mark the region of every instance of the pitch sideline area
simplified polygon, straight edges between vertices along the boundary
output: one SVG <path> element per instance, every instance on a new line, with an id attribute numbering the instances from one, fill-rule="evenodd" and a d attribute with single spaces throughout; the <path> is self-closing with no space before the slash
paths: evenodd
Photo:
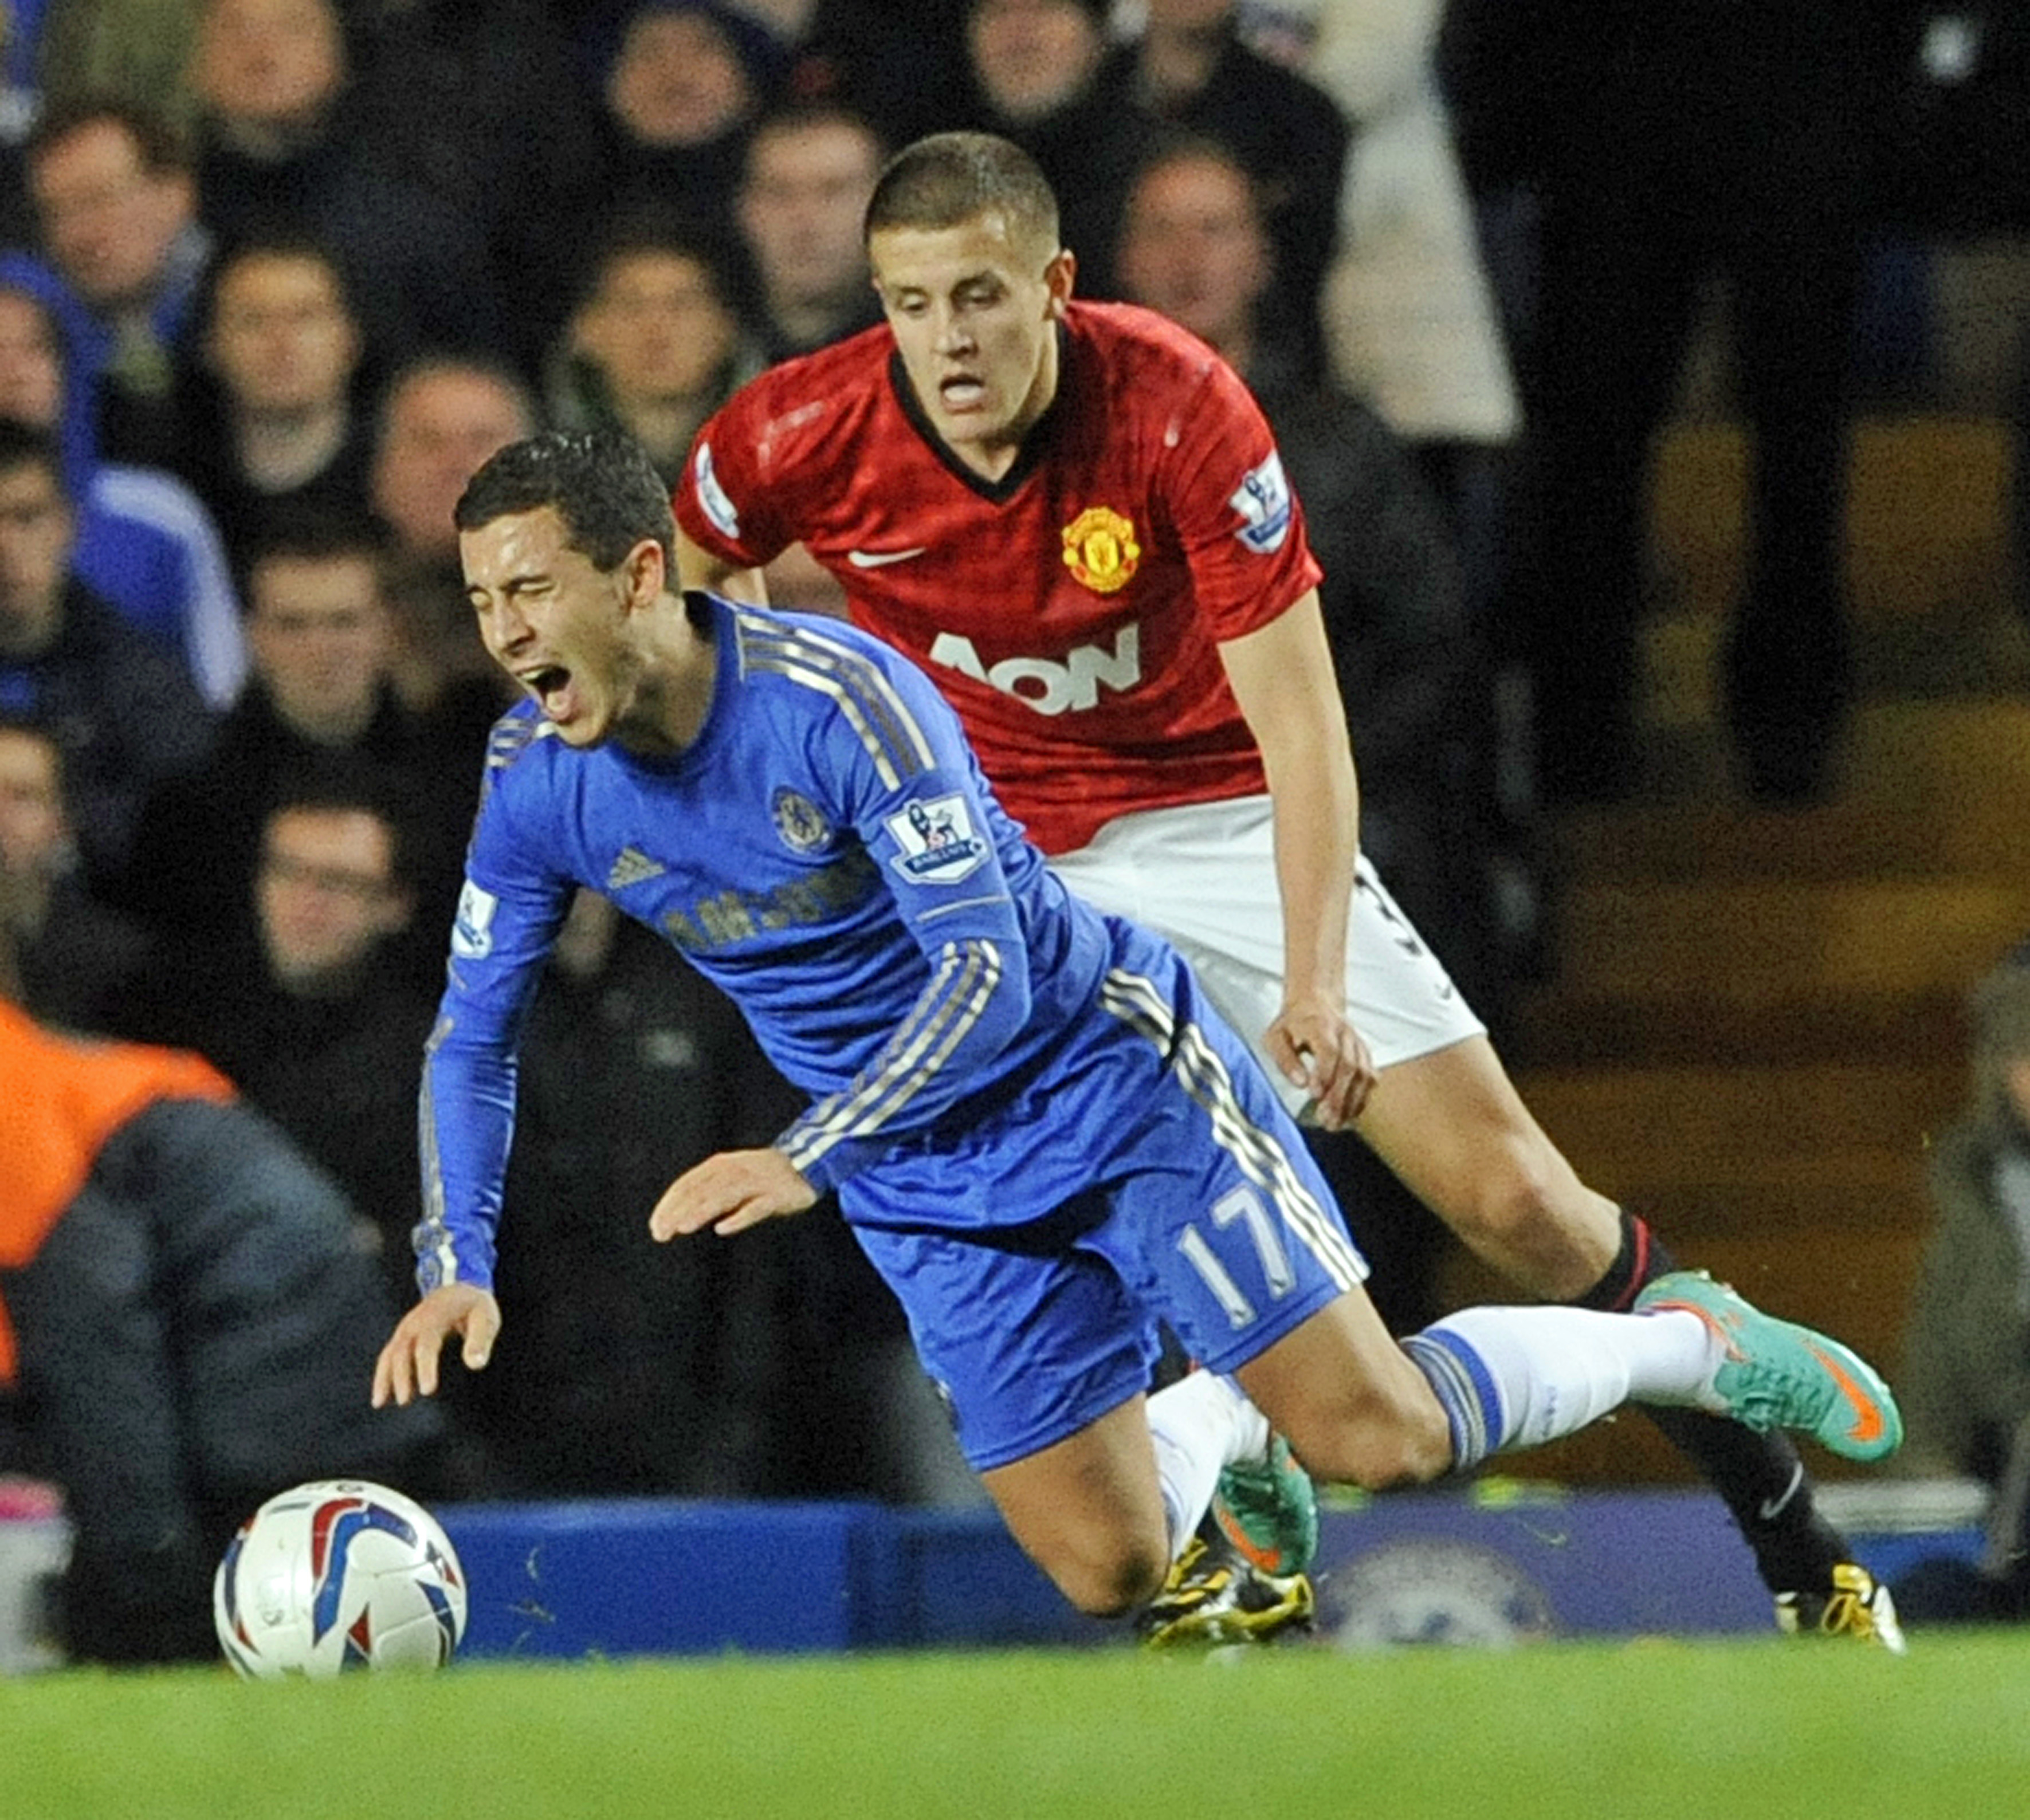
<path id="1" fill-rule="evenodd" d="M 1330 1814 L 1683 1820 L 1893 1815 L 1902 1820 L 2022 1812 L 2030 1781 L 2030 1634 L 1930 1632 L 1901 1661 L 1864 1648 L 1752 1639 L 1542 1643 L 1508 1651 L 1419 1648 L 1351 1654 L 1322 1644 L 1182 1658 L 1115 1649 L 803 1658 L 462 1663 L 437 1676 L 356 1676 L 326 1683 L 240 1684 L 222 1669 L 120 1674 L 66 1670 L 0 1686 L 0 1781 L 9 1820 L 203 1816 L 208 1820 L 447 1811 L 505 1820 L 539 1816 L 825 1816 L 1106 1820 L 1300 1820 Z"/>

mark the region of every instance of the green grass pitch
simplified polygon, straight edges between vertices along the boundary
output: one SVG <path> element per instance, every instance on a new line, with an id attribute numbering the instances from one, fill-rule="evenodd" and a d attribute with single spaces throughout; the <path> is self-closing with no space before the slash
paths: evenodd
<path id="1" fill-rule="evenodd" d="M 1846 1644 L 1800 1645 L 1772 1638 L 1539 1644 L 1510 1652 L 1430 1649 L 1347 1655 L 1321 1646 L 1188 1658 L 1119 1651 L 561 1663 L 463 1663 L 435 1677 L 355 1677 L 329 1683 L 240 1684 L 223 1670 L 111 1674 L 74 1670 L 0 1683 L 0 1811 L 9 1820 L 203 1816 L 203 1820 L 321 1820 L 323 1816 L 608 1817 L 1028 1820 L 1227 1820 L 1473 1816 L 1477 1820 L 1805 1820 L 1875 1816 L 1990 1820 L 2030 1814 L 2030 1635 L 1931 1633 L 1903 1660 Z"/>

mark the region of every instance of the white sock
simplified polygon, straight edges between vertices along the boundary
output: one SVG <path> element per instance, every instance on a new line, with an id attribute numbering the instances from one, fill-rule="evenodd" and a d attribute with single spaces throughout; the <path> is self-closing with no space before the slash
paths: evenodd
<path id="1" fill-rule="evenodd" d="M 1270 1436 L 1268 1421 L 1231 1378 L 1206 1370 L 1195 1370 L 1148 1399 L 1147 1414 L 1168 1526 L 1172 1559 L 1181 1554 L 1210 1506 L 1221 1470 L 1228 1465 L 1266 1458 Z"/>
<path id="2" fill-rule="evenodd" d="M 1715 1362 L 1713 1336 L 1697 1316 L 1679 1309 L 1635 1316 L 1549 1306 L 1475 1308 L 1447 1317 L 1404 1343 L 1437 1391 L 1453 1431 L 1456 1467 L 1469 1466 L 1498 1450 L 1534 1447 L 1575 1432 L 1631 1398 L 1662 1403 L 1699 1404 L 1708 1396 Z"/>

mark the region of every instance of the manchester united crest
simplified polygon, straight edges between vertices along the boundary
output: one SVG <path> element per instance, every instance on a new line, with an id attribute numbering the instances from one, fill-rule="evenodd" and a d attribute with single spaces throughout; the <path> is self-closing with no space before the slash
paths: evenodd
<path id="1" fill-rule="evenodd" d="M 1105 507 L 1092 507 L 1083 511 L 1061 532 L 1064 563 L 1078 581 L 1099 594 L 1110 595 L 1122 589 L 1136 573 L 1141 552 L 1130 520 Z"/>

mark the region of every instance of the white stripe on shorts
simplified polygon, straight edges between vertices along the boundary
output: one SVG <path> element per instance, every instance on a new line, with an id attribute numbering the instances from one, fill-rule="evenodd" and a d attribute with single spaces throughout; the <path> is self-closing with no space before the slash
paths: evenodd
<path id="1" fill-rule="evenodd" d="M 1225 1061 L 1195 1025 L 1178 1026 L 1170 1005 L 1151 981 L 1117 967 L 1110 970 L 1101 986 L 1100 1001 L 1105 1008 L 1172 1058 L 1172 1067 L 1185 1091 L 1210 1116 L 1216 1142 L 1231 1156 L 1247 1179 L 1270 1198 L 1286 1228 L 1307 1247 L 1339 1287 L 1350 1290 L 1363 1283 L 1366 1267 L 1332 1210 L 1322 1205 L 1297 1175 L 1281 1142 L 1251 1120 L 1240 1105 Z"/>

